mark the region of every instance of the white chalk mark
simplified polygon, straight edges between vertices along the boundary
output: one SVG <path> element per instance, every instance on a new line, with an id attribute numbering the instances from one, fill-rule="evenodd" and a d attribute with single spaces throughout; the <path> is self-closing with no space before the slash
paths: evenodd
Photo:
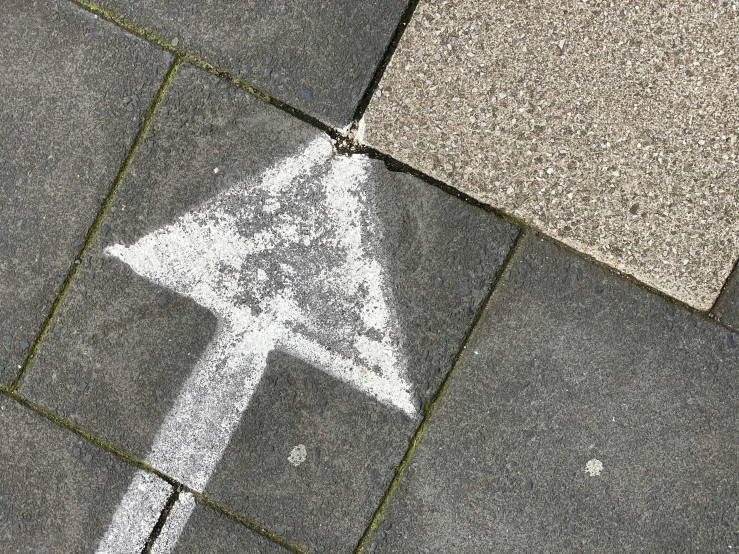
<path id="1" fill-rule="evenodd" d="M 195 499 L 191 493 L 182 492 L 173 506 L 151 550 L 151 554 L 167 554 L 173 551 L 176 544 L 185 526 L 196 506 Z"/>
<path id="2" fill-rule="evenodd" d="M 139 554 L 143 549 L 148 538 L 160 515 L 161 511 L 172 491 L 172 487 L 166 482 L 148 472 L 138 471 L 134 476 L 126 493 L 113 518 L 116 525 L 111 525 L 97 549 L 98 554 Z"/>
<path id="3" fill-rule="evenodd" d="M 217 333 L 199 360 L 157 434 L 147 460 L 153 466 L 198 491 L 202 491 L 218 463 L 265 370 L 268 354 L 277 349 L 302 359 L 388 405 L 415 417 L 411 388 L 404 377 L 406 359 L 399 353 L 402 340 L 386 288 L 383 268 L 377 257 L 379 234 L 365 191 L 368 161 L 364 156 L 334 157 L 328 140 L 316 139 L 300 155 L 285 160 L 264 172 L 259 180 L 243 182 L 165 227 L 147 235 L 131 246 L 115 245 L 105 250 L 151 281 L 191 298 L 214 313 L 218 319 Z M 130 488 L 111 522 L 107 537 L 138 544 L 144 529 L 121 530 L 147 500 Z M 173 526 L 168 540 L 174 547 L 179 527 Z M 180 516 L 186 522 L 189 512 L 182 511 Z"/>
<path id="4" fill-rule="evenodd" d="M 289 462 L 296 467 L 303 463 L 307 458 L 307 450 L 304 444 L 299 444 L 293 448 L 288 458 Z"/>
<path id="5" fill-rule="evenodd" d="M 604 467 L 601 461 L 596 459 L 591 459 L 586 463 L 585 471 L 592 477 L 600 475 L 604 468 Z"/>

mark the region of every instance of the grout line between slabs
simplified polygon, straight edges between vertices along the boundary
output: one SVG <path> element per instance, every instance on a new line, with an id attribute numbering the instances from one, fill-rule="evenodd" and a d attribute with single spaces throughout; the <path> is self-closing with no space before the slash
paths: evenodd
<path id="1" fill-rule="evenodd" d="M 495 297 L 498 286 L 511 264 L 527 231 L 520 230 L 516 238 L 492 283 L 491 287 L 458 351 L 451 369 L 447 373 L 431 401 L 424 406 L 424 416 L 410 441 L 409 446 L 400 463 L 395 470 L 395 473 L 368 525 L 354 550 L 352 554 L 364 554 L 369 547 L 391 501 L 411 463 L 416 451 L 424 437 L 433 418 L 437 412 L 449 388 L 452 378 L 458 371 L 464 359 L 464 354 L 467 348 L 474 340 L 481 321 Z"/>
<path id="2" fill-rule="evenodd" d="M 419 0 L 409 0 L 408 4 L 384 53 L 374 73 L 372 78 L 355 110 L 352 122 L 350 126 L 349 135 L 353 137 L 356 132 L 359 124 L 382 78 L 413 15 L 418 4 Z"/>
<path id="3" fill-rule="evenodd" d="M 167 519 L 178 499 L 180 492 L 178 487 L 174 487 L 172 492 L 168 498 L 166 503 L 161 512 L 158 519 L 147 540 L 140 554 L 150 554 L 165 524 Z"/>
<path id="4" fill-rule="evenodd" d="M 173 45 L 158 33 L 137 25 L 119 14 L 98 5 L 88 0 L 67 0 L 78 7 L 99 17 L 148 42 L 180 58 L 183 62 L 198 68 L 218 77 L 244 90 L 263 102 L 271 105 L 324 132 L 337 141 L 345 137 L 344 133 L 326 124 L 317 118 L 302 111 L 292 106 L 286 102 L 270 94 L 195 54 Z"/>
<path id="5" fill-rule="evenodd" d="M 191 488 L 152 466 L 135 455 L 106 440 L 99 437 L 79 426 L 67 419 L 62 417 L 41 405 L 34 402 L 20 393 L 0 384 L 0 395 L 4 395 L 52 423 L 78 436 L 104 451 L 117 457 L 124 462 L 139 470 L 145 471 L 165 481 L 179 494 L 184 492 L 191 493 L 198 503 L 216 510 L 231 519 L 295 554 L 310 554 L 309 550 L 302 546 L 291 542 L 256 522 L 202 493 Z M 166 520 L 166 515 L 163 510 L 156 528 L 160 531 Z M 171 495 L 167 505 L 172 498 Z"/>
<path id="6" fill-rule="evenodd" d="M 13 392 L 20 387 L 24 379 L 35 363 L 42 345 L 49 334 L 56 317 L 94 242 L 131 166 L 141 145 L 150 131 L 154 116 L 177 72 L 182 63 L 179 58 L 175 58 L 158 90 L 128 153 L 123 162 L 116 176 L 112 185 L 87 232 L 85 239 L 71 266 L 33 343 L 30 348 L 18 374 L 8 389 Z"/>
<path id="7" fill-rule="evenodd" d="M 137 468 L 148 472 L 160 478 L 173 486 L 182 486 L 177 481 L 143 461 L 133 454 L 104 439 L 98 437 L 67 419 L 62 417 L 41 405 L 34 402 L 20 393 L 3 386 L 0 390 L 1 393 L 34 412 L 41 417 L 68 431 L 77 435 L 103 450 L 118 457 L 123 461 Z"/>
<path id="8" fill-rule="evenodd" d="M 468 203 L 495 215 L 521 229 L 542 234 L 559 246 L 647 291 L 657 295 L 683 309 L 704 319 L 724 327 L 731 332 L 739 333 L 739 329 L 713 317 L 712 309 L 700 310 L 586 253 L 572 247 L 519 217 L 484 203 L 388 154 L 356 141 L 354 137 L 358 123 L 357 115 L 363 116 L 366 105 L 361 111 L 358 106 L 348 132 L 337 129 L 267 93 L 210 62 L 198 56 L 173 45 L 156 32 L 139 26 L 119 14 L 101 7 L 88 0 L 67 0 L 80 8 L 94 14 L 134 35 L 175 55 L 182 61 L 216 76 L 246 91 L 260 100 L 281 110 L 327 134 L 334 142 L 337 152 L 342 155 L 362 154 L 374 159 L 382 160 L 390 170 L 410 174 Z M 377 86 L 397 45 L 407 25 L 415 10 L 418 0 L 410 0 L 409 4 L 381 63 L 376 71 L 370 86 Z M 372 95 L 368 86 L 362 100 L 369 104 Z M 727 279 L 722 290 L 726 287 Z"/>
<path id="9" fill-rule="evenodd" d="M 247 527 L 250 530 L 262 536 L 295 554 L 312 554 L 310 550 L 303 546 L 289 541 L 281 535 L 268 530 L 267 528 L 235 511 L 230 507 L 215 500 L 204 494 L 192 490 L 188 490 L 194 497 L 197 503 L 212 509 Z"/>
<path id="10" fill-rule="evenodd" d="M 709 317 L 715 318 L 717 311 L 726 298 L 727 291 L 734 279 L 739 279 L 739 258 L 735 263 L 723 285 L 716 299 L 708 311 Z"/>

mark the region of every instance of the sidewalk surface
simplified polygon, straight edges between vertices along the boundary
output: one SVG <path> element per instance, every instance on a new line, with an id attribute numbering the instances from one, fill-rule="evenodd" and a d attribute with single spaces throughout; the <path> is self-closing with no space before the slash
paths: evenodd
<path id="1" fill-rule="evenodd" d="M 739 271 L 731 272 L 739 255 L 739 4 L 735 2 L 470 2 L 379 0 L 193 2 L 113 0 L 0 0 L 0 281 L 0 551 L 11 553 L 246 553 L 733 552 L 739 549 Z"/>

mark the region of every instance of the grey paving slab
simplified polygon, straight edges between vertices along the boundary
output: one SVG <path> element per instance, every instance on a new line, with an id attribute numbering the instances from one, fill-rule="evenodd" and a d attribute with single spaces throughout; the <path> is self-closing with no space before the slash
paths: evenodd
<path id="1" fill-rule="evenodd" d="M 197 554 L 208 553 L 231 554 L 287 554 L 287 550 L 250 530 L 242 524 L 208 507 L 201 505 L 196 505 L 185 528 L 174 545 L 169 544 L 166 523 L 153 549 L 153 554 L 160 552 L 172 552 L 172 554 Z M 184 503 L 195 503 L 191 494 L 183 493 L 177 502 Z"/>
<path id="2" fill-rule="evenodd" d="M 265 2 L 261 0 L 217 1 L 195 5 L 177 0 L 105 0 L 99 5 L 121 14 L 134 23 L 156 31 L 179 47 L 196 54 L 242 78 L 274 96 L 327 123 L 340 127 L 347 126 L 391 39 L 407 5 L 407 0 L 371 0 L 359 3 L 348 0 L 332 0 L 328 2 L 294 1 Z"/>
<path id="3" fill-rule="evenodd" d="M 72 552 L 83 553 L 94 552 L 107 530 L 110 520 L 134 473 L 132 467 L 74 434 L 52 423 L 7 397 L 0 396 L 0 534 L 3 543 L 2 551 L 7 553 Z M 160 513 L 143 511 L 137 515 L 141 520 L 156 519 Z M 156 486 L 164 490 L 170 489 L 164 481 L 156 479 Z M 144 548 L 142 542 L 134 552 L 139 552 Z"/>
<path id="4" fill-rule="evenodd" d="M 170 56 L 65 2 L 3 1 L 2 6 L 0 66 L 0 133 L 4 137 L 0 144 L 0 382 L 12 381 L 37 333 L 99 207 L 115 177 L 170 62 Z"/>
<path id="5" fill-rule="evenodd" d="M 502 279 L 456 374 L 388 510 L 373 547 L 374 552 L 730 552 L 739 545 L 739 418 L 739 352 L 736 335 L 705 319 L 694 316 L 546 241 L 527 235 Z"/>
<path id="6" fill-rule="evenodd" d="M 717 320 L 727 324 L 735 328 L 739 328 L 739 263 L 733 270 L 718 299 L 712 310 L 713 315 Z"/>
<path id="7" fill-rule="evenodd" d="M 333 155 L 330 141 L 311 127 L 196 69 L 183 68 L 172 86 L 118 196 L 93 252 L 84 264 L 36 364 L 21 387 L 24 394 L 147 460 L 168 474 L 239 508 L 245 515 L 286 534 L 291 541 L 327 552 L 347 551 L 357 543 L 416 426 L 418 409 L 437 390 L 516 236 L 518 229 L 406 174 L 389 172 L 379 160 Z"/>
<path id="8" fill-rule="evenodd" d="M 734 0 L 720 3 L 704 0 L 689 3 L 546 1 L 533 4 L 516 0 L 493 2 L 432 0 L 420 3 L 368 109 L 365 122 L 367 142 L 485 202 L 513 213 L 549 234 L 703 311 L 711 307 L 738 256 L 739 223 L 734 215 L 739 208 L 739 86 L 739 4 Z"/>

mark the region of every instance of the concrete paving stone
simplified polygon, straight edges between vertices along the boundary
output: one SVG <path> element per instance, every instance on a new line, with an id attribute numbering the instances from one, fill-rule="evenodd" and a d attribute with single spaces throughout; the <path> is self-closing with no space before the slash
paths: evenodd
<path id="1" fill-rule="evenodd" d="M 379 553 L 456 552 L 729 552 L 739 547 L 739 427 L 736 415 L 739 404 L 739 337 L 722 327 L 631 284 L 548 241 L 529 235 L 523 240 L 481 320 L 475 336 L 381 524 L 371 551 Z"/>
<path id="2" fill-rule="evenodd" d="M 170 546 L 167 541 L 166 524 L 153 549 L 153 554 L 160 552 L 170 552 L 174 554 L 199 554 L 208 553 L 231 554 L 287 554 L 287 550 L 252 531 L 242 524 L 208 507 L 201 505 L 196 505 L 187 525 L 176 543 Z M 191 495 L 187 493 L 182 493 L 178 502 L 195 503 Z"/>
<path id="3" fill-rule="evenodd" d="M 732 272 L 712 311 L 715 318 L 720 321 L 739 330 L 739 265 L 737 265 Z"/>
<path id="4" fill-rule="evenodd" d="M 100 449 L 68 431 L 52 423 L 3 395 L 0 399 L 0 490 L 0 534 L 3 552 L 7 554 L 57 552 L 88 554 L 95 551 L 100 540 L 105 534 L 110 520 L 134 473 L 134 469 L 115 456 Z M 138 515 L 141 520 L 158 518 L 160 512 L 143 512 Z M 165 491 L 170 489 L 168 483 L 152 477 L 157 487 Z M 143 550 L 143 542 L 135 552 Z"/>
<path id="5" fill-rule="evenodd" d="M 138 25 L 154 30 L 178 47 L 198 55 L 324 122 L 340 127 L 348 125 L 393 35 L 407 4 L 407 0 L 370 0 L 359 3 L 351 0 L 333 0 L 324 3 L 308 1 L 221 0 L 196 4 L 172 0 L 103 0 L 99 5 L 121 14 Z"/>
<path id="6" fill-rule="evenodd" d="M 490 204 L 521 217 L 543 231 L 699 309 L 710 309 L 739 254 L 739 192 L 739 5 L 737 0 L 684 2 L 586 1 L 490 2 L 431 0 L 420 3 L 366 113 L 366 142 Z"/>
<path id="7" fill-rule="evenodd" d="M 0 31 L 3 47 L 0 51 L 0 135 L 0 268 L 0 382 L 7 383 L 13 379 L 35 337 L 99 207 L 109 189 L 162 80 L 171 60 L 170 55 L 80 10 L 64 1 L 0 1 L 3 14 Z"/>
<path id="8" fill-rule="evenodd" d="M 345 552 L 357 543 L 417 425 L 414 413 L 433 395 L 451 364 L 518 232 L 516 228 L 406 174 L 390 172 L 380 161 L 334 155 L 328 138 L 306 124 L 201 71 L 186 67 L 178 74 L 129 173 L 95 247 L 70 292 L 38 360 L 21 388 L 24 394 L 147 460 L 172 476 L 210 494 L 293 541 L 326 552 Z M 295 336 L 270 327 L 244 338 L 242 329 L 271 316 L 301 322 Z M 362 370 L 341 370 L 344 359 L 354 359 Z M 229 253 L 250 261 L 239 270 Z M 288 316 L 270 315 L 277 309 L 288 309 Z M 295 303 L 282 308 L 286 296 Z"/>

